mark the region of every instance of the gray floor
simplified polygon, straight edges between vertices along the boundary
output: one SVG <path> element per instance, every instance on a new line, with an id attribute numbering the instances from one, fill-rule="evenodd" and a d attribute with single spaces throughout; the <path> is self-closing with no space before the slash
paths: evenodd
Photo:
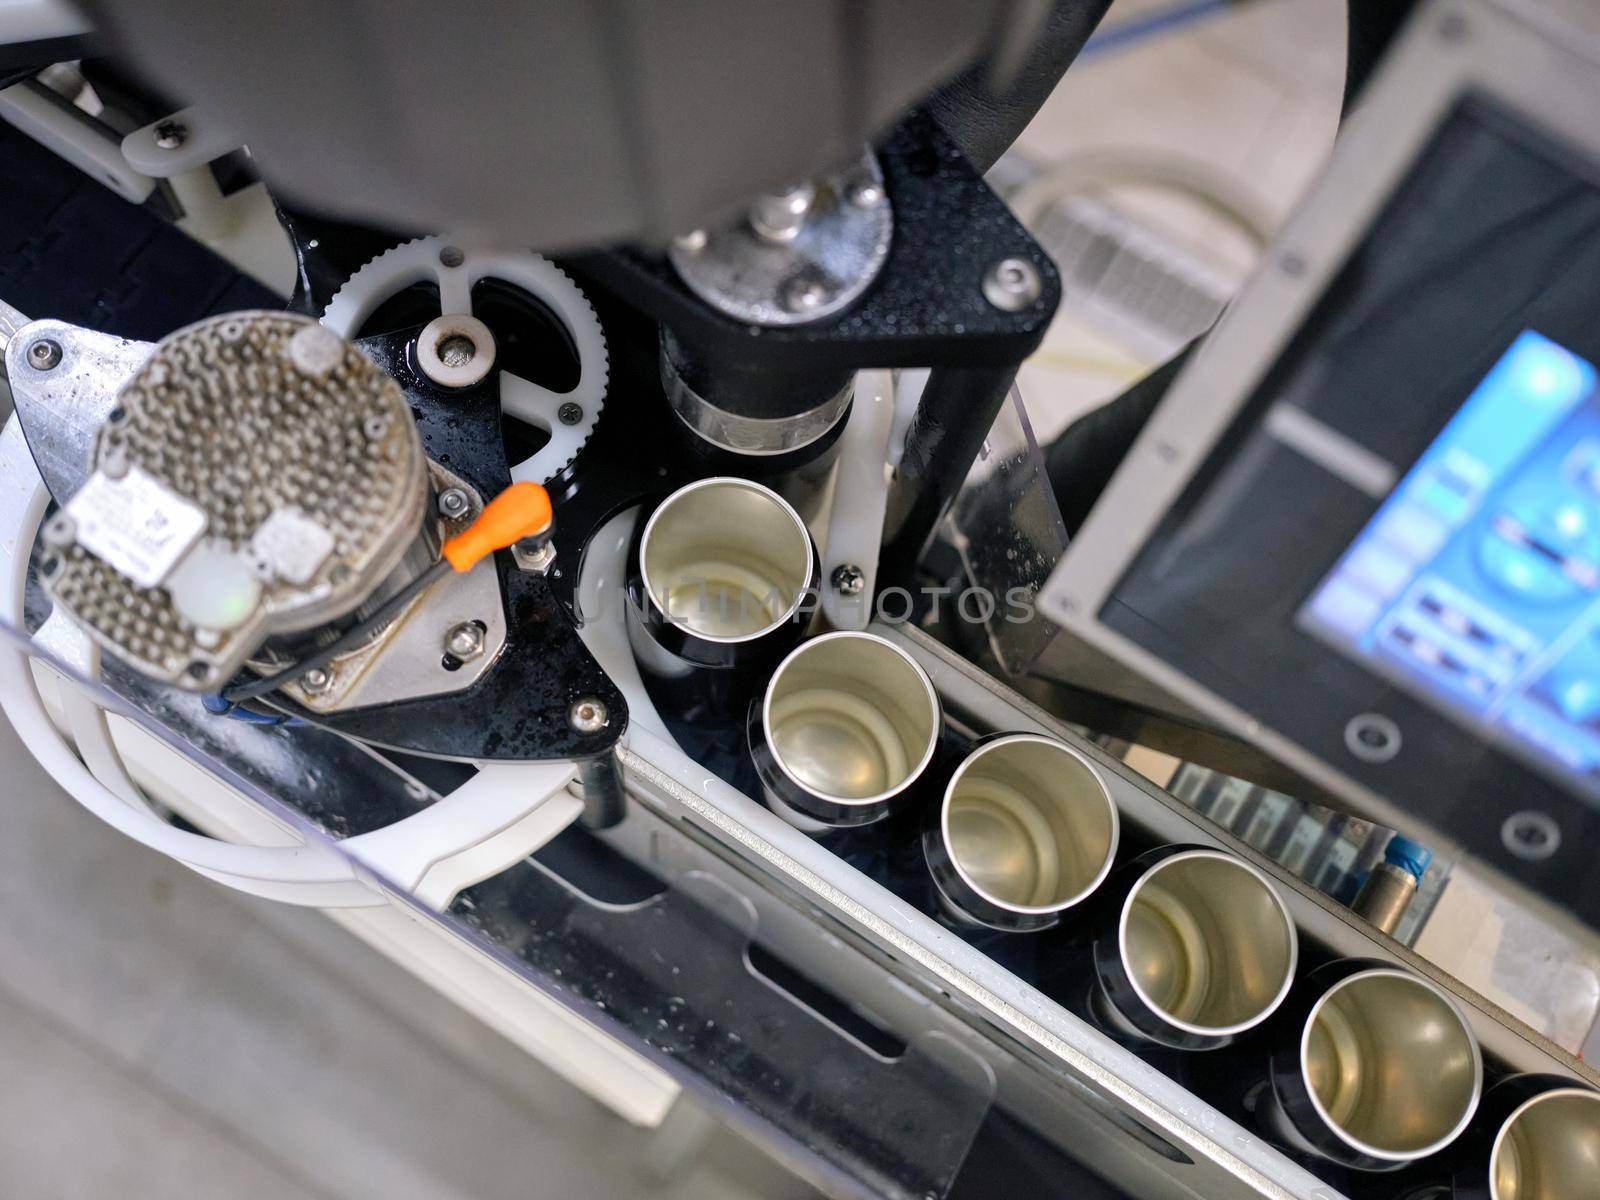
<path id="1" fill-rule="evenodd" d="M 218 887 L 102 827 L 53 785 L 0 720 L 0 906 L 0 1197 L 32 1200 L 220 1196 L 238 1199 L 526 1200 L 530 1196 L 723 1198 L 804 1195 L 804 1189 L 730 1135 L 718 1134 L 688 1174 L 665 1180 L 651 1170 L 653 1143 L 317 913 L 254 902 Z"/>

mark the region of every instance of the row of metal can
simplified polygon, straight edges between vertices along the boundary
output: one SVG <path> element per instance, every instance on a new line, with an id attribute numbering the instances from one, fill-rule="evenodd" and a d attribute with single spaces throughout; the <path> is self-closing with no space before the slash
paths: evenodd
<path id="1" fill-rule="evenodd" d="M 1215 1050 L 1250 1036 L 1260 1040 L 1266 1083 L 1255 1109 L 1264 1131 L 1295 1150 L 1363 1171 L 1393 1170 L 1440 1156 L 1440 1185 L 1459 1197 L 1542 1200 L 1600 1196 L 1600 1093 L 1562 1076 L 1515 1076 L 1486 1091 L 1483 1052 L 1458 1001 L 1430 979 L 1380 960 L 1339 959 L 1301 973 L 1297 924 L 1273 880 L 1244 859 L 1206 845 L 1161 845 L 1118 864 L 1122 830 L 1118 809 L 1099 767 L 1064 742 L 1030 732 L 997 733 L 971 741 L 956 756 L 938 754 L 945 729 L 938 692 L 917 662 L 896 643 L 868 632 L 830 632 L 807 638 L 806 595 L 815 589 L 819 561 L 803 521 L 777 494 L 748 480 L 703 479 L 669 496 L 638 526 L 628 587 L 630 643 L 657 705 L 684 720 L 741 725 L 768 807 L 809 834 L 869 824 L 912 808 L 919 813 L 922 854 L 945 920 L 1019 934 L 1079 921 L 1092 952 L 1089 1017 L 1124 1040 L 1182 1052 Z"/>

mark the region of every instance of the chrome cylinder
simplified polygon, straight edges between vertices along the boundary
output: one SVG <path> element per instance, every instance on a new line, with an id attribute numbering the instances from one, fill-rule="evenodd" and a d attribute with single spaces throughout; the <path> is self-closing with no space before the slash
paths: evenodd
<path id="1" fill-rule="evenodd" d="M 1280 1007 L 1291 989 L 1298 960 L 1298 937 L 1290 912 L 1272 882 L 1255 867 L 1227 853 L 1204 847 L 1166 846 L 1149 852 L 1132 861 L 1121 876 L 1128 888 L 1122 905 L 1103 916 L 1093 946 L 1096 977 L 1091 1006 L 1096 1016 L 1111 1030 L 1179 1049 L 1202 1050 L 1220 1048 L 1263 1022 Z"/>
<path id="2" fill-rule="evenodd" d="M 776 662 L 802 638 L 811 613 L 819 570 L 817 556 L 804 522 L 789 503 L 768 487 L 741 478 L 715 477 L 694 482 L 669 495 L 639 526 L 634 539 L 627 590 L 627 624 L 630 643 L 645 683 L 663 716 L 693 724 L 740 719 L 752 693 Z"/>
<path id="3" fill-rule="evenodd" d="M 699 393 L 686 381 L 673 356 L 674 341 L 664 333 L 661 358 L 661 382 L 670 407 L 688 429 L 711 446 L 744 456 L 765 457 L 794 453 L 821 440 L 840 421 L 849 408 L 853 393 L 853 375 L 847 373 L 842 381 L 829 376 L 824 391 L 803 407 L 796 407 L 794 400 L 781 407 L 795 409 L 780 414 L 754 415 L 727 410 Z"/>
<path id="4" fill-rule="evenodd" d="M 1454 1178 L 1451 1200 L 1574 1200 L 1600 1195 L 1600 1092 L 1568 1077 L 1550 1074 L 1529 1074 L 1506 1079 L 1490 1090 L 1467 1138 Z"/>
<path id="5" fill-rule="evenodd" d="M 978 742 L 951 775 L 936 814 L 923 831 L 924 854 L 944 905 L 958 919 L 1011 931 L 1038 930 L 1057 923 L 1062 913 L 1092 894 L 1110 872 L 1121 832 L 1117 810 L 1099 770 L 1066 744 L 1040 735 L 1011 732 Z"/>
<path id="6" fill-rule="evenodd" d="M 1417 878 L 1409 872 L 1391 863 L 1381 862 L 1376 864 L 1351 905 L 1352 910 L 1382 932 L 1392 935 L 1398 927 L 1417 891 Z"/>
<path id="7" fill-rule="evenodd" d="M 941 724 L 939 700 L 925 672 L 903 649 L 876 635 L 847 631 L 826 634 L 803 643 L 779 664 L 763 692 L 751 703 L 747 724 L 749 747 L 770 807 L 802 828 L 855 826 L 877 821 L 905 801 L 934 758 Z"/>
<path id="8" fill-rule="evenodd" d="M 1310 973 L 1295 991 L 1286 1010 L 1285 1034 L 1270 1056 L 1270 1086 L 1260 1109 L 1266 1127 L 1288 1144 L 1354 1168 L 1371 1171 L 1394 1170 L 1445 1149 L 1468 1127 L 1478 1107 L 1484 1076 L 1479 1044 L 1457 1002 L 1432 982 L 1379 960 L 1346 959 L 1332 962 Z"/>

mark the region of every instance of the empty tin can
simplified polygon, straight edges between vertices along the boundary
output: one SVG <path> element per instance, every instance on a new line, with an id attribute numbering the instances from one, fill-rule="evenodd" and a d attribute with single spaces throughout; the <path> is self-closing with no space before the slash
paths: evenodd
<path id="1" fill-rule="evenodd" d="M 879 635 L 847 631 L 826 634 L 804 642 L 784 658 L 750 708 L 747 720 L 748 745 L 770 806 L 802 828 L 853 826 L 877 821 L 906 800 L 934 757 L 941 724 L 939 699 L 925 672 L 904 650 Z"/>
<path id="2" fill-rule="evenodd" d="M 632 550 L 627 593 L 629 642 L 651 696 L 665 719 L 700 724 L 732 721 L 736 729 L 751 693 L 779 659 L 803 637 L 819 568 L 816 553 L 805 524 L 790 504 L 768 487 L 740 478 L 714 477 L 692 483 L 667 496 L 639 525 Z"/>
<path id="3" fill-rule="evenodd" d="M 1270 1085 L 1259 1109 L 1268 1128 L 1288 1144 L 1354 1168 L 1371 1171 L 1394 1170 L 1446 1149 L 1467 1129 L 1479 1105 L 1484 1067 L 1477 1040 L 1458 1003 L 1432 981 L 1378 960 L 1346 959 L 1326 964 L 1305 977 L 1291 995 L 1270 1061 Z"/>
<path id="4" fill-rule="evenodd" d="M 1102 915 L 1093 947 L 1096 977 L 1091 1009 L 1108 1028 L 1174 1048 L 1190 1050 L 1216 1049 L 1261 1024 L 1279 1008 L 1292 986 L 1298 959 L 1298 936 L 1291 916 L 1276 888 L 1258 869 L 1232 855 L 1207 847 L 1176 845 L 1158 848 L 1134 859 L 1114 882 L 1127 888 L 1122 904 Z"/>
<path id="5" fill-rule="evenodd" d="M 1100 772 L 1075 750 L 1054 739 L 1031 733 L 1008 733 L 977 741 L 947 781 L 940 804 L 923 831 L 924 854 L 944 905 L 957 918 L 1003 930 L 1024 931 L 1046 928 L 1095 891 L 1110 871 L 1121 833 L 1117 810 Z"/>

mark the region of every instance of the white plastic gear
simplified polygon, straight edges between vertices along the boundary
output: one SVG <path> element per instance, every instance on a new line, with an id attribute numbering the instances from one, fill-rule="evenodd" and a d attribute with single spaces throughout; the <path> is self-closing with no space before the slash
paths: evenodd
<path id="1" fill-rule="evenodd" d="M 559 394 L 504 370 L 500 371 L 502 411 L 547 432 L 551 439 L 533 456 L 510 467 L 514 480 L 545 483 L 574 460 L 593 431 L 603 406 L 608 378 L 608 354 L 604 335 L 591 303 L 567 275 L 547 259 L 530 251 L 490 252 L 459 250 L 460 264 L 451 267 L 441 260 L 441 252 L 456 244 L 444 237 L 426 237 L 407 242 L 375 257 L 354 273 L 330 299 L 320 322 L 350 339 L 380 305 L 414 283 L 434 282 L 438 285 L 442 314 L 471 314 L 472 285 L 485 278 L 494 278 L 528 293 L 556 315 L 571 336 L 580 364 L 579 381 L 571 391 Z M 572 426 L 560 422 L 558 410 L 569 402 L 582 408 L 582 418 Z"/>

